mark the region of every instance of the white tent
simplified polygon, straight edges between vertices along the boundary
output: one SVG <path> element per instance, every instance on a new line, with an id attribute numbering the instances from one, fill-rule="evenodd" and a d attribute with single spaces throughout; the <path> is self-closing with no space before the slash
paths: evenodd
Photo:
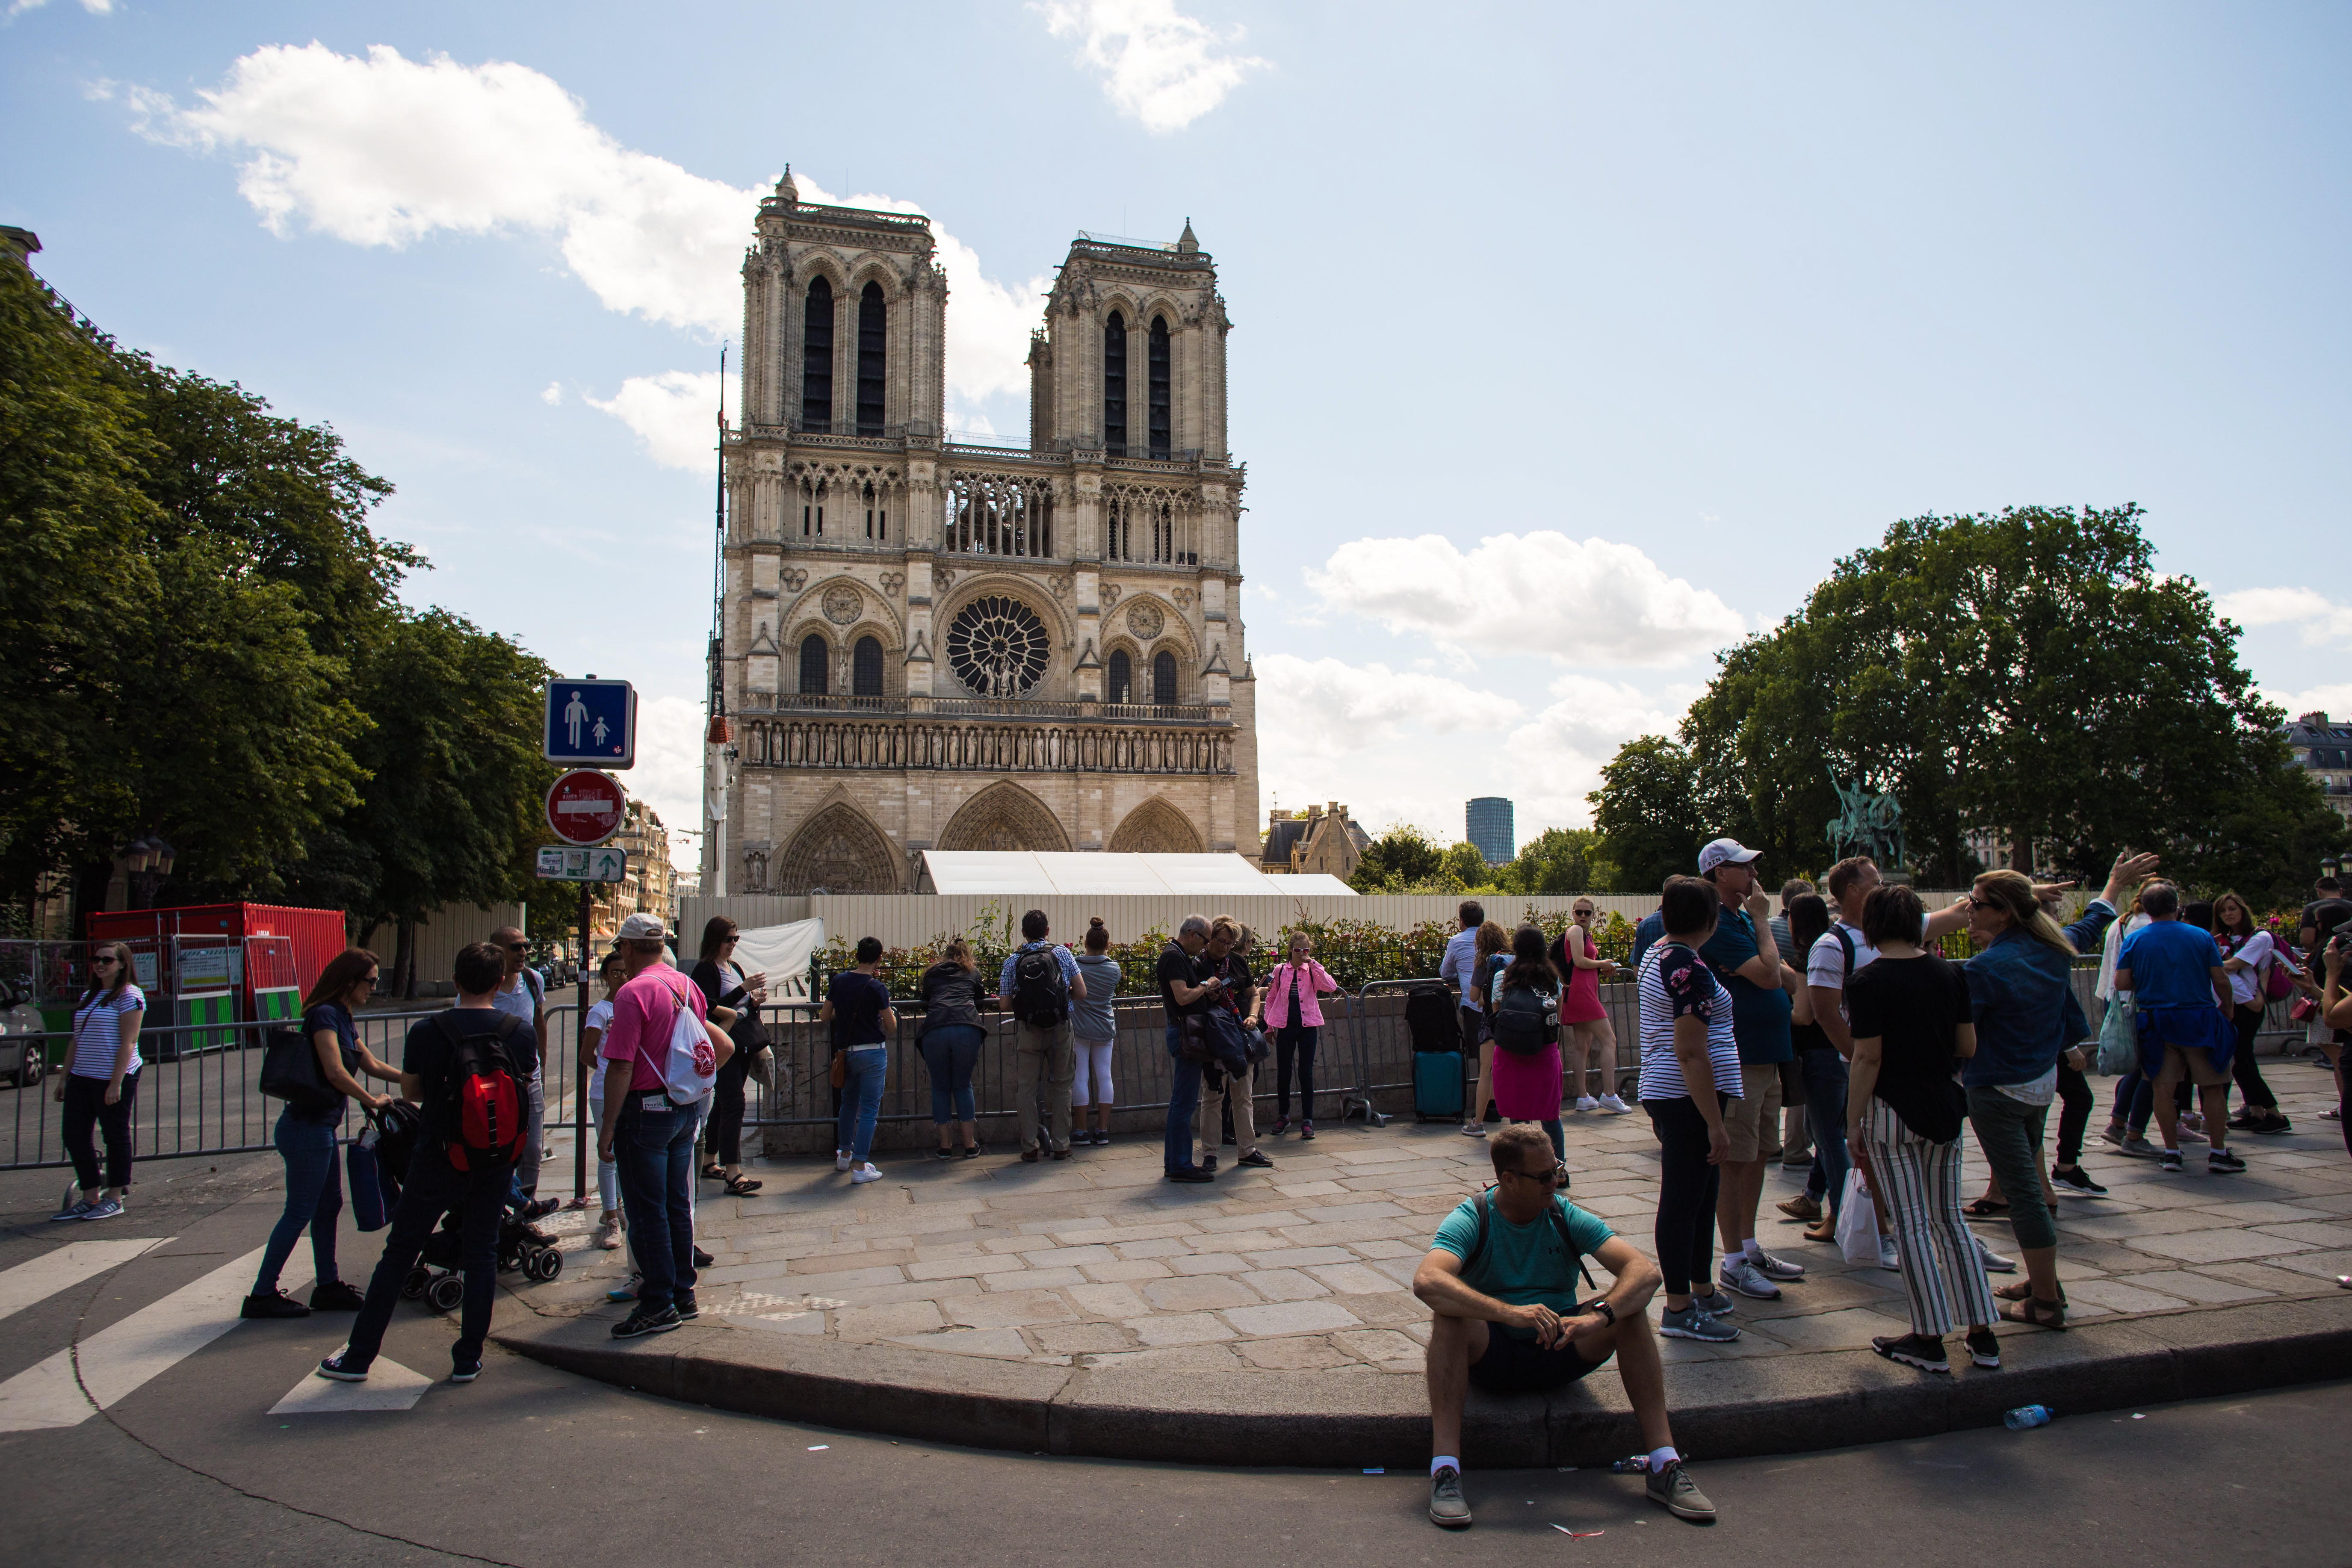
<path id="1" fill-rule="evenodd" d="M 1238 854 L 1143 854 L 931 850 L 924 852 L 924 872 L 918 891 L 940 894 L 1024 895 L 1179 895 L 1190 897 L 1269 895 L 1291 897 L 1352 895 L 1354 890 L 1330 876 L 1268 876 Z"/>

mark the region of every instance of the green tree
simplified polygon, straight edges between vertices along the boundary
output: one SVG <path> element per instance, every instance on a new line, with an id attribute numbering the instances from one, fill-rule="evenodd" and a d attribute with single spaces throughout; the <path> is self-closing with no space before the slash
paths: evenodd
<path id="1" fill-rule="evenodd" d="M 1441 858 L 1436 879 L 1449 887 L 1465 889 L 1488 886 L 1494 879 L 1483 854 L 1476 846 L 1466 842 L 1457 842 L 1447 848 Z"/>
<path id="2" fill-rule="evenodd" d="M 1696 772 L 1690 751 L 1672 739 L 1649 734 L 1626 743 L 1601 770 L 1602 785 L 1589 797 L 1594 807 L 1594 824 L 1613 878 L 1608 891 L 1655 891 L 1670 875 L 1695 873 L 1697 850 L 1713 835 L 1703 827 L 1696 797 Z"/>
<path id="3" fill-rule="evenodd" d="M 1551 828 L 1522 846 L 1513 861 L 1496 869 L 1493 880 L 1499 891 L 1525 894 L 1572 894 L 1613 890 L 1618 873 L 1603 853 L 1598 830 Z"/>
<path id="4" fill-rule="evenodd" d="M 1360 892 L 1371 893 L 1410 891 L 1437 879 L 1444 852 L 1423 830 L 1411 824 L 1397 824 L 1381 832 L 1368 847 L 1349 883 Z"/>
<path id="5" fill-rule="evenodd" d="M 2277 732 L 2284 715 L 2260 700 L 2236 657 L 2238 628 L 2215 616 L 2210 597 L 2195 582 L 2158 574 L 2135 505 L 2108 509 L 2012 508 L 1999 514 L 1916 518 L 1894 524 L 1880 545 L 1841 560 L 1796 616 L 1721 656 L 1718 674 L 1682 722 L 1678 748 L 1688 767 L 1678 803 L 1654 764 L 1664 742 L 1649 737 L 1621 752 L 1595 802 L 1613 848 L 1619 823 L 1693 822 L 1697 841 L 1726 832 L 1765 852 L 1771 877 L 1825 862 L 1834 853 L 1825 833 L 1837 810 L 1832 776 L 1893 793 L 1902 804 L 1910 872 L 1925 883 L 1959 881 L 1974 871 L 1966 839 L 1973 828 L 1997 829 L 2053 873 L 2096 877 L 2123 846 L 2159 850 L 2174 872 L 2198 884 L 2230 876 L 2255 899 L 2292 896 L 2314 854 L 2345 840 Z M 1639 800 L 1622 795 L 1636 783 L 1653 787 Z"/>

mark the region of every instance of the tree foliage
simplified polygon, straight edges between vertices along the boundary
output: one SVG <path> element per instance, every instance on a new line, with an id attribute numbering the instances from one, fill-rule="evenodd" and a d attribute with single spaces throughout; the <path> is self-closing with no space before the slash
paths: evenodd
<path id="1" fill-rule="evenodd" d="M 1417 891 L 1438 881 L 1445 851 L 1422 828 L 1402 822 L 1384 830 L 1366 848 L 1349 884 L 1361 893 L 1383 893 Z"/>
<path id="2" fill-rule="evenodd" d="M 1494 870 L 1487 884 L 1503 892 L 1527 894 L 1574 894 L 1615 890 L 1618 873 L 1601 852 L 1600 833 L 1592 829 L 1549 828 L 1520 847 L 1516 858 Z"/>
<path id="3" fill-rule="evenodd" d="M 77 320 L 23 267 L 0 264 L 0 521 L 12 543 L 0 591 L 0 874 L 17 899 L 46 871 L 78 866 L 101 879 L 117 844 L 158 832 L 177 848 L 173 898 L 293 897 L 375 918 L 414 921 L 439 903 L 512 899 L 527 885 L 548 769 L 536 754 L 536 690 L 549 671 L 520 647 L 440 611 L 408 612 L 394 593 L 419 556 L 373 533 L 368 520 L 393 488 L 350 459 L 334 430 L 280 416 L 245 388 L 158 365 Z"/>
<path id="4" fill-rule="evenodd" d="M 1795 616 L 1720 656 L 1718 672 L 1672 740 L 1648 736 L 1622 750 L 1595 795 L 1596 819 L 1625 872 L 1689 868 L 1697 845 L 1721 833 L 1764 850 L 1773 878 L 1819 868 L 1836 857 L 1824 830 L 1838 811 L 1832 774 L 1900 799 L 1912 874 L 1927 884 L 1964 881 L 1976 868 L 1966 842 L 1974 828 L 2000 832 L 2046 872 L 2095 877 L 2123 846 L 2159 849 L 2176 873 L 2200 883 L 2232 879 L 2252 898 L 2302 882 L 2313 859 L 2345 837 L 2277 733 L 2284 716 L 2261 700 L 2236 658 L 2237 627 L 2215 616 L 2210 596 L 2192 581 L 2158 574 L 2135 505 L 2108 509 L 2012 508 L 1997 515 L 1926 516 L 1895 523 L 1879 545 L 1842 560 Z"/>

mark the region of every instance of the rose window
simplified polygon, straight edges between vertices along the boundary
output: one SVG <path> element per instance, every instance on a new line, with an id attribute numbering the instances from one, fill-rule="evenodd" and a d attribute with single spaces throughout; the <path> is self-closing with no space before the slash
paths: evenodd
<path id="1" fill-rule="evenodd" d="M 1016 697 L 1026 693 L 1043 678 L 1047 663 L 1050 638 L 1037 616 L 1019 600 L 1001 595 L 980 597 L 959 612 L 950 624 L 945 641 L 948 661 L 955 676 L 968 690 L 984 697 Z"/>

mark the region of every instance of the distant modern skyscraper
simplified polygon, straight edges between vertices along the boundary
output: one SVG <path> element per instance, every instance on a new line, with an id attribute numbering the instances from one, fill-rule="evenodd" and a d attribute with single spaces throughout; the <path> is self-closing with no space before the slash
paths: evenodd
<path id="1" fill-rule="evenodd" d="M 1512 860 L 1516 855 L 1513 802 L 1506 797 L 1477 797 L 1466 802 L 1466 838 L 1476 847 L 1489 864 L 1499 864 Z"/>

